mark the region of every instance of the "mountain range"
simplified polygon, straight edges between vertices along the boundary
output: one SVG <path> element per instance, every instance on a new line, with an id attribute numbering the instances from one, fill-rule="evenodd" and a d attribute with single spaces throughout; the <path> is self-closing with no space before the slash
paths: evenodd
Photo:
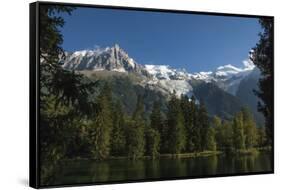
<path id="1" fill-rule="evenodd" d="M 257 89 L 257 84 L 260 74 L 258 70 L 250 60 L 244 60 L 244 68 L 239 68 L 229 64 L 221 66 L 213 71 L 205 71 L 194 73 L 190 73 L 183 69 L 173 68 L 168 65 L 145 65 L 137 63 L 134 59 L 129 56 L 128 53 L 117 44 L 113 46 L 104 48 L 98 48 L 91 50 L 86 50 L 71 52 L 65 52 L 65 58 L 62 67 L 68 70 L 73 70 L 89 75 L 108 72 L 111 75 L 125 76 L 132 75 L 138 80 L 133 80 L 132 84 L 137 85 L 142 88 L 168 97 L 171 93 L 175 92 L 177 96 L 186 95 L 190 96 L 194 95 L 197 100 L 205 102 L 208 110 L 211 114 L 221 116 L 225 118 L 229 118 L 243 106 L 247 106 L 251 108 L 258 123 L 263 123 L 262 115 L 256 111 L 258 98 L 253 94 L 253 89 Z M 122 80 L 119 76 L 116 80 Z"/>

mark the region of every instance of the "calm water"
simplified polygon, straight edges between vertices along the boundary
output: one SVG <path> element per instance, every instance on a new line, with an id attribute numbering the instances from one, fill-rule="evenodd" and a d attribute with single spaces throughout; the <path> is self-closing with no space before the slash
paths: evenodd
<path id="1" fill-rule="evenodd" d="M 81 160 L 77 161 L 66 161 L 60 168 L 60 170 L 53 181 L 54 184 L 66 184 L 81 183 L 102 182 L 127 180 L 150 179 L 180 177 L 193 177 L 205 175 L 228 174 L 271 171 L 272 170 L 271 159 L 271 154 L 265 153 L 260 153 L 262 154 L 247 156 L 236 156 L 232 157 L 223 155 L 215 156 L 191 158 L 171 159 L 165 158 L 157 160 L 139 160 L 135 161 L 119 160 L 101 161 L 103 162 Z"/>

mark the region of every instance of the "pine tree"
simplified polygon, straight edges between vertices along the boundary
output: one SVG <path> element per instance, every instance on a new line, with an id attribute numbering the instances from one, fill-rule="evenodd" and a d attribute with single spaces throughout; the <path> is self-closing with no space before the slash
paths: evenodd
<path id="1" fill-rule="evenodd" d="M 164 123 L 164 120 L 161 111 L 160 104 L 158 101 L 154 102 L 151 115 L 150 116 L 150 127 L 155 130 L 155 131 L 159 133 L 160 137 L 159 135 L 160 140 L 159 145 L 158 144 L 159 148 L 158 152 L 159 150 L 163 151 L 165 148 L 162 146 L 165 144 L 166 134 Z"/>
<path id="2" fill-rule="evenodd" d="M 159 154 L 160 144 L 160 135 L 158 131 L 150 127 L 147 127 L 146 132 L 146 149 L 147 155 L 151 156 L 152 159 L 156 158 Z"/>
<path id="3" fill-rule="evenodd" d="M 197 127 L 199 131 L 200 136 L 198 137 L 199 141 L 198 139 L 197 151 L 198 150 L 202 151 L 207 149 L 208 147 L 208 140 L 211 140 L 206 137 L 208 137 L 209 125 L 209 119 L 208 114 L 203 101 L 201 101 L 199 106 L 198 115 L 199 121 Z M 212 134 L 212 133 L 213 132 L 209 133 Z"/>
<path id="4" fill-rule="evenodd" d="M 222 150 L 226 152 L 232 152 L 233 150 L 234 145 L 233 138 L 234 135 L 233 128 L 230 122 L 226 121 L 225 120 L 222 124 L 223 131 L 223 135 L 222 139 L 223 137 L 222 146 Z"/>
<path id="5" fill-rule="evenodd" d="M 181 110 L 179 98 L 178 100 L 176 96 L 174 91 L 168 105 L 167 121 L 168 127 L 168 137 L 167 141 L 169 144 L 169 152 L 173 154 L 177 154 L 181 153 L 184 150 L 185 146 L 185 139 L 184 118 Z"/>
<path id="6" fill-rule="evenodd" d="M 192 109 L 193 104 L 192 106 L 189 97 L 187 96 L 182 96 L 181 99 L 181 107 L 184 119 L 185 133 L 186 131 L 185 137 L 186 135 L 186 141 L 185 150 L 189 152 L 192 152 L 194 147 L 193 145 L 192 138 L 192 134 L 193 122 L 194 116 L 191 109 Z"/>
<path id="7" fill-rule="evenodd" d="M 151 115 L 150 116 L 151 128 L 152 128 L 160 132 L 162 130 L 163 124 L 163 118 L 161 112 L 160 103 L 156 101 L 157 102 L 154 102 Z"/>
<path id="8" fill-rule="evenodd" d="M 267 142 L 267 137 L 265 127 L 259 127 L 261 128 L 257 128 L 257 144 L 259 147 L 263 147 L 266 146 L 266 145 L 268 141 Z"/>
<path id="9" fill-rule="evenodd" d="M 234 147 L 236 150 L 245 149 L 245 138 L 243 122 L 243 116 L 242 112 L 238 112 L 240 113 L 237 113 L 233 120 L 233 143 Z"/>
<path id="10" fill-rule="evenodd" d="M 82 81 L 84 77 L 77 73 L 64 70 L 60 65 L 59 61 L 63 59 L 64 51 L 61 46 L 63 42 L 63 37 L 59 29 L 64 26 L 64 19 L 57 13 L 63 13 L 70 14 L 74 8 L 66 6 L 56 6 L 42 5 L 39 12 L 40 14 L 40 34 L 39 38 L 40 44 L 40 106 L 40 152 L 41 174 L 42 184 L 48 184 L 48 178 L 53 175 L 53 168 L 55 168 L 58 161 L 68 156 L 72 157 L 75 149 L 79 150 L 78 146 L 72 147 L 79 138 L 78 136 L 82 129 L 80 121 L 86 115 L 91 118 L 94 108 L 93 103 L 89 100 L 89 95 L 93 90 L 94 85 L 92 82 L 86 83 Z"/>
<path id="11" fill-rule="evenodd" d="M 144 105 L 143 98 L 140 94 L 139 96 L 138 94 L 136 107 L 133 113 L 132 118 L 137 121 L 141 121 L 139 122 L 144 123 Z"/>
<path id="12" fill-rule="evenodd" d="M 113 108 L 112 118 L 113 124 L 111 138 L 111 155 L 116 156 L 124 155 L 126 150 L 125 151 L 126 146 L 125 127 L 124 115 L 120 100 L 119 102 L 118 100 L 117 102 Z"/>
<path id="13" fill-rule="evenodd" d="M 161 140 L 160 147 L 160 153 L 168 153 L 169 151 L 169 147 L 170 147 L 168 139 L 169 139 L 169 129 L 170 131 L 168 124 L 167 119 L 163 121 L 163 125 L 160 136 L 160 142 Z"/>
<path id="14" fill-rule="evenodd" d="M 187 151 L 191 152 L 198 151 L 195 149 L 197 149 L 196 145 L 197 145 L 201 142 L 199 142 L 197 137 L 201 135 L 198 134 L 200 133 L 197 126 L 198 124 L 198 111 L 196 103 L 196 100 L 194 96 L 192 96 L 190 100 L 189 98 L 186 102 L 187 107 L 186 111 L 188 112 L 183 114 L 187 116 L 185 116 L 186 128 L 186 136 L 187 134 L 186 145 Z"/>
<path id="15" fill-rule="evenodd" d="M 261 72 L 262 76 L 259 81 L 259 90 L 255 91 L 256 95 L 262 100 L 258 104 L 258 108 L 260 112 L 262 112 L 265 117 L 265 121 L 266 131 L 268 138 L 268 144 L 272 144 L 273 130 L 273 100 L 274 102 L 273 94 L 274 96 L 273 89 L 273 67 L 274 59 L 273 54 L 274 50 L 273 43 L 273 18 L 260 18 L 259 21 L 264 31 L 260 35 L 260 39 L 255 48 L 254 46 L 252 53 L 250 51 L 250 57 L 254 64 L 258 67 Z"/>
<path id="16" fill-rule="evenodd" d="M 218 116 L 214 116 L 212 120 L 212 126 L 214 127 L 215 131 L 215 135 L 217 147 L 220 150 L 222 150 L 223 144 L 223 137 L 224 133 L 222 125 L 222 121 L 221 120 Z"/>
<path id="17" fill-rule="evenodd" d="M 108 87 L 108 85 L 105 85 L 101 91 L 101 92 L 97 99 L 98 111 L 97 115 L 90 124 L 92 127 L 90 134 L 90 138 L 92 142 L 92 155 L 95 159 L 99 159 L 100 160 L 105 159 L 109 156 L 110 152 L 110 144 L 112 128 L 112 112 L 111 107 L 112 109 L 111 100 L 111 92 Z"/>
<path id="18" fill-rule="evenodd" d="M 192 142 L 194 146 L 194 151 L 197 152 L 202 150 L 201 144 L 202 146 L 201 137 L 202 139 L 201 132 L 201 119 L 199 113 L 198 105 L 196 104 L 196 100 L 194 96 L 192 96 L 191 105 L 192 124 Z"/>
<path id="19" fill-rule="evenodd" d="M 207 131 L 206 138 L 206 147 L 205 149 L 207 150 L 216 151 L 217 148 L 215 136 L 215 129 L 213 127 L 209 127 Z"/>
<path id="20" fill-rule="evenodd" d="M 216 141 L 217 149 L 226 152 L 231 152 L 233 147 L 233 134 L 232 125 L 227 121 L 222 121 L 219 117 L 215 116 L 213 119 L 213 126 L 215 130 L 215 139 Z"/>
<path id="21" fill-rule="evenodd" d="M 48 64 L 57 64 L 59 60 L 59 55 L 63 54 L 64 52 L 63 48 L 61 46 L 63 42 L 63 37 L 61 33 L 60 32 L 59 27 L 63 27 L 65 23 L 65 22 L 62 17 L 56 15 L 59 13 L 65 13 L 69 15 L 71 15 L 71 14 L 74 9 L 73 7 L 63 6 L 56 6 L 42 5 L 44 6 L 40 6 L 40 38 L 40 60 Z"/>
<path id="22" fill-rule="evenodd" d="M 40 157 L 41 169 L 40 173 L 41 177 L 41 182 L 46 185 L 52 179 L 58 163 L 67 156 L 72 157 L 72 155 L 68 154 L 74 139 L 78 136 L 77 124 L 79 127 L 79 122 L 77 122 L 77 116 L 72 116 L 70 117 L 72 110 L 70 107 L 62 105 L 55 106 L 56 102 L 54 96 L 50 96 L 44 100 L 46 104 L 44 108 L 40 110 Z"/>
<path id="23" fill-rule="evenodd" d="M 94 107 L 92 103 L 89 99 L 89 94 L 93 91 L 95 83 L 91 82 L 87 82 L 83 81 L 84 78 L 82 74 L 79 74 L 73 71 L 69 71 L 65 70 L 61 67 L 60 62 L 64 60 L 64 51 L 61 46 L 63 42 L 63 37 L 60 32 L 59 27 L 63 27 L 65 22 L 62 17 L 56 15 L 60 13 L 66 12 L 64 13 L 70 14 L 74 8 L 66 6 L 50 6 L 46 5 L 44 6 L 40 6 L 40 76 L 40 106 L 43 110 L 46 105 L 45 101 L 48 96 L 52 95 L 56 97 L 56 106 L 62 104 L 66 106 L 73 105 L 76 109 L 72 110 L 78 115 L 85 115 L 83 114 L 92 115 Z"/>
<path id="24" fill-rule="evenodd" d="M 145 138 L 144 129 L 145 125 L 144 116 L 144 109 L 143 98 L 140 96 L 138 96 L 137 104 L 131 120 L 130 119 L 127 121 L 126 132 L 127 149 L 128 153 L 128 157 L 134 160 L 143 156 L 145 148 Z"/>
<path id="25" fill-rule="evenodd" d="M 127 119 L 126 124 L 126 143 L 127 141 L 126 147 L 128 158 L 132 159 L 134 160 L 143 156 L 144 154 L 145 141 L 144 136 L 144 127 L 140 125 L 141 124 L 136 122 L 136 121 L 129 119 Z"/>
<path id="26" fill-rule="evenodd" d="M 249 109 L 247 108 L 243 108 L 242 110 L 243 118 L 243 122 L 245 137 L 245 146 L 248 150 L 248 148 L 254 148 L 252 147 L 256 146 L 257 140 L 257 131 L 255 122 L 252 115 L 251 114 Z"/>

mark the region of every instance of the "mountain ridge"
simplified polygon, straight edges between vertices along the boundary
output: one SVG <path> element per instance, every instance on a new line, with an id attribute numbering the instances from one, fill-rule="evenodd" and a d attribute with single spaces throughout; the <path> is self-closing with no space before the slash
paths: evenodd
<path id="1" fill-rule="evenodd" d="M 229 64 L 220 66 L 213 71 L 205 71 L 192 73 L 188 73 L 185 69 L 177 69 L 167 65 L 144 65 L 140 64 L 130 57 L 128 53 L 117 44 L 116 44 L 111 47 L 101 48 L 96 48 L 92 50 L 84 50 L 72 52 L 66 52 L 65 60 L 63 62 L 63 68 L 70 70 L 83 71 L 85 70 L 94 72 L 104 70 L 113 71 L 123 73 L 134 73 L 143 76 L 144 79 L 142 83 L 143 85 L 147 85 L 153 88 L 153 86 L 161 91 L 168 93 L 175 91 L 178 96 L 183 94 L 192 95 L 192 85 L 190 85 L 190 80 L 201 80 L 208 83 L 212 82 L 216 83 L 218 87 L 231 94 L 235 95 L 241 81 L 252 72 L 255 67 L 253 63 L 249 60 L 243 60 L 244 68 L 239 68 Z"/>
<path id="2" fill-rule="evenodd" d="M 244 68 L 239 68 L 229 64 L 220 66 L 213 71 L 206 71 L 190 73 L 183 69 L 177 69 L 167 65 L 142 65 L 129 56 L 130 55 L 117 44 L 113 46 L 104 48 L 97 48 L 93 50 L 84 50 L 72 52 L 67 52 L 62 67 L 69 70 L 74 70 L 88 76 L 103 76 L 103 80 L 111 76 L 115 79 L 117 83 L 114 88 L 118 93 L 119 89 L 127 89 L 123 84 L 131 85 L 131 89 L 133 88 L 138 89 L 139 92 L 148 93 L 154 96 L 159 93 L 168 98 L 174 91 L 179 98 L 181 95 L 194 96 L 198 102 L 204 101 L 209 112 L 214 115 L 218 115 L 225 119 L 230 117 L 243 106 L 249 106 L 252 110 L 257 121 L 262 122 L 261 116 L 257 111 L 253 100 L 250 104 L 242 99 L 251 99 L 256 101 L 257 97 L 251 92 L 251 88 L 256 88 L 256 84 L 252 82 L 247 82 L 246 79 L 255 77 L 251 80 L 257 81 L 259 77 L 257 69 L 250 60 L 244 60 Z M 133 76 L 128 78 L 131 83 L 122 82 L 122 78 L 117 76 Z M 131 97 L 127 94 L 125 99 L 129 100 Z M 119 91 L 119 96 L 124 96 Z M 146 104 L 151 105 L 151 100 Z M 132 87 L 132 83 L 136 85 L 135 87 Z M 132 81 L 132 78 L 137 79 Z M 133 91 L 131 90 L 131 96 Z"/>

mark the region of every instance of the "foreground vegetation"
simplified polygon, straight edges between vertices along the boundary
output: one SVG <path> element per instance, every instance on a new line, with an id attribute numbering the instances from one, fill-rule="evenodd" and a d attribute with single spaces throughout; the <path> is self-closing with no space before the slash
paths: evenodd
<path id="1" fill-rule="evenodd" d="M 266 146 L 266 136 L 263 128 L 257 128 L 253 118 L 248 109 L 244 108 L 239 112 L 235 116 L 231 121 L 223 120 L 216 116 L 212 117 L 209 116 L 203 104 L 196 104 L 194 98 L 190 99 L 186 96 L 179 99 L 173 94 L 169 101 L 167 113 L 162 113 L 160 105 L 155 101 L 152 112 L 147 120 L 144 116 L 144 108 L 141 96 L 140 95 L 134 113 L 131 115 L 125 114 L 120 103 L 112 101 L 110 88 L 107 84 L 102 90 L 96 100 L 95 105 L 97 109 L 94 115 L 90 118 L 73 115 L 75 111 L 75 107 L 59 106 L 55 106 L 55 101 L 48 97 L 46 101 L 48 108 L 43 116 L 47 118 L 49 130 L 44 132 L 45 135 L 51 129 L 64 130 L 59 133 L 52 134 L 59 137 L 61 143 L 55 146 L 60 147 L 65 149 L 64 156 L 71 158 L 80 157 L 93 158 L 99 160 L 103 160 L 112 157 L 125 156 L 131 159 L 136 159 L 145 156 L 156 158 L 161 154 L 167 154 L 178 155 L 184 153 L 197 153 L 207 151 L 215 151 L 232 152 Z"/>

